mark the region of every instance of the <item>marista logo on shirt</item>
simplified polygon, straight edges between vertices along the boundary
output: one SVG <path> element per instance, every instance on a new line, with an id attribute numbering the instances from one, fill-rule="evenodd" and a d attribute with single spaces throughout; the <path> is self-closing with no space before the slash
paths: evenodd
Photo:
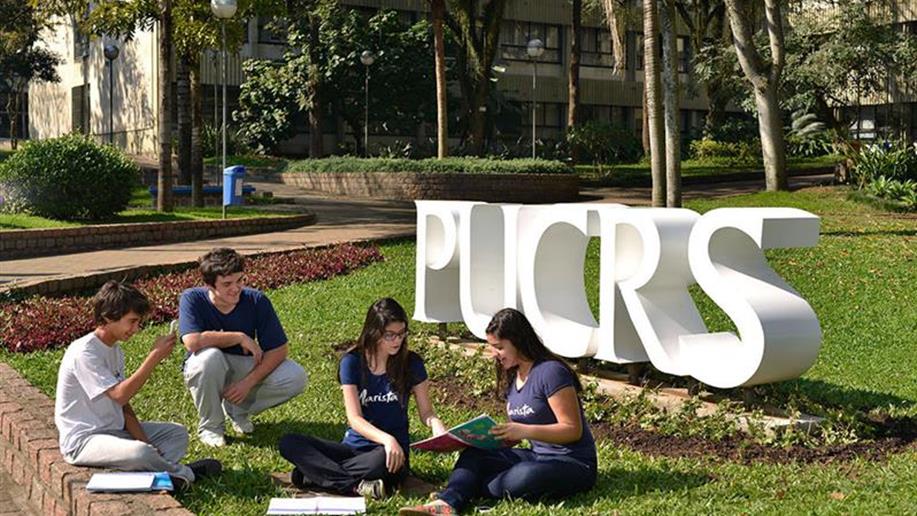
<path id="1" fill-rule="evenodd" d="M 367 395 L 367 390 L 363 389 L 360 394 L 361 405 L 364 406 L 370 403 L 390 403 L 399 401 L 398 395 L 389 390 L 386 394 L 376 394 L 371 396 Z"/>
<path id="2" fill-rule="evenodd" d="M 507 411 L 509 416 L 519 416 L 523 417 L 534 414 L 536 412 L 529 405 L 523 404 L 522 406 L 515 408 L 511 408 Z"/>

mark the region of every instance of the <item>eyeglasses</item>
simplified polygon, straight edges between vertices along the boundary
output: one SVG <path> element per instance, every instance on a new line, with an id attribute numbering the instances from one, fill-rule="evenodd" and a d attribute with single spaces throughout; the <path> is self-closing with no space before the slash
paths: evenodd
<path id="1" fill-rule="evenodd" d="M 388 342 L 392 342 L 406 338 L 409 334 L 408 330 L 401 332 L 392 332 L 388 331 L 384 332 L 382 336 L 383 340 Z"/>

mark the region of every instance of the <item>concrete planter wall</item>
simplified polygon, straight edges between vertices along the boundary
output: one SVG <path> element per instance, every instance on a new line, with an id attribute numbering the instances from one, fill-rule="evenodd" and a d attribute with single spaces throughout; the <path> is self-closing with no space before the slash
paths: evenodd
<path id="1" fill-rule="evenodd" d="M 310 213 L 299 215 L 240 219 L 112 224 L 64 228 L 0 231 L 0 260 L 5 260 L 71 253 L 92 250 L 148 245 L 287 230 L 315 223 L 315 215 Z"/>
<path id="2" fill-rule="evenodd" d="M 579 191 L 578 176 L 571 174 L 525 174 L 399 173 L 380 172 L 376 173 L 284 173 L 279 175 L 280 180 L 287 184 L 338 195 L 398 200 L 436 199 L 443 200 L 473 200 L 489 202 L 534 203 L 549 203 L 574 201 L 578 199 Z"/>

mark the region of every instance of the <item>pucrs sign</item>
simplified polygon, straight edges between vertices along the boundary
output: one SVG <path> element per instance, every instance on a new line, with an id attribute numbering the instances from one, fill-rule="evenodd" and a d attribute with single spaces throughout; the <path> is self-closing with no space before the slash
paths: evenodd
<path id="1" fill-rule="evenodd" d="M 660 372 L 691 377 L 713 387 L 728 388 L 774 382 L 798 377 L 813 364 L 821 343 L 821 328 L 812 307 L 768 265 L 763 249 L 815 246 L 819 233 L 819 217 L 793 208 L 723 208 L 701 215 L 688 209 L 634 208 L 614 204 L 592 203 L 542 205 L 494 204 L 466 201 L 417 201 L 416 320 L 431 322 L 462 322 L 481 339 L 492 315 L 504 307 L 514 307 L 525 313 L 550 350 L 567 357 L 588 357 L 616 363 L 651 362 Z M 695 283 L 732 319 L 738 333 L 710 333 L 687 289 Z M 592 236 L 600 239 L 598 322 L 594 318 L 585 295 L 584 266 L 587 245 Z"/>

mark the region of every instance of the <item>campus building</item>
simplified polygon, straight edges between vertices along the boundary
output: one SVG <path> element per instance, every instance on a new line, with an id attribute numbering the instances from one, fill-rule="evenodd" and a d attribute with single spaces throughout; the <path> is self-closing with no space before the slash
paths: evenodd
<path id="1" fill-rule="evenodd" d="M 102 50 L 110 41 L 102 37 L 90 40 L 80 35 L 73 24 L 59 25 L 45 43 L 65 58 L 59 70 L 62 81 L 56 84 L 36 83 L 29 88 L 29 137 L 42 139 L 78 130 L 106 142 L 110 139 L 130 153 L 152 155 L 157 152 L 157 27 L 136 33 L 130 42 L 113 41 L 121 48 L 118 58 L 108 62 Z M 537 0 L 509 0 L 504 19 L 497 58 L 502 72 L 496 74 L 496 87 L 519 108 L 519 115 L 498 125 L 508 139 L 517 134 L 521 138 L 530 133 L 533 95 L 535 100 L 535 125 L 539 139 L 555 140 L 561 137 L 566 123 L 567 78 L 572 32 L 569 2 Z M 641 26 L 630 22 L 624 38 L 626 63 L 616 69 L 607 24 L 597 12 L 583 16 L 580 98 L 584 120 L 603 120 L 628 129 L 638 136 L 642 130 L 643 52 Z M 857 107 L 839 107 L 860 137 L 873 137 L 893 122 L 913 139 L 917 136 L 917 93 L 890 87 L 885 98 L 861 99 Z M 239 53 L 230 56 L 227 71 L 229 88 L 228 101 L 230 114 L 237 104 L 239 86 L 244 80 L 241 63 L 248 59 L 278 59 L 284 52 L 284 39 L 268 30 L 266 18 L 248 21 L 246 42 Z M 683 87 L 680 122 L 683 134 L 695 134 L 702 125 L 708 104 L 699 85 L 693 84 L 691 67 L 692 51 L 684 27 L 677 41 L 679 70 Z M 203 111 L 207 124 L 219 117 L 217 52 L 202 55 Z M 369 12 L 380 7 L 396 10 L 408 23 L 428 15 L 429 3 L 425 0 L 346 0 L 341 3 Z M 542 38 L 546 48 L 537 65 L 537 88 L 532 92 L 532 63 L 524 51 L 528 39 Z M 894 13 L 894 23 L 917 24 L 917 0 L 900 0 L 902 8 Z M 296 126 L 299 134 L 280 148 L 286 152 L 304 154 L 308 139 L 304 119 Z M 376 142 L 385 138 L 406 140 L 436 133 L 433 126 L 409 135 L 387 133 L 377 124 L 371 136 Z M 340 132 L 326 127 L 326 150 L 342 145 Z"/>

